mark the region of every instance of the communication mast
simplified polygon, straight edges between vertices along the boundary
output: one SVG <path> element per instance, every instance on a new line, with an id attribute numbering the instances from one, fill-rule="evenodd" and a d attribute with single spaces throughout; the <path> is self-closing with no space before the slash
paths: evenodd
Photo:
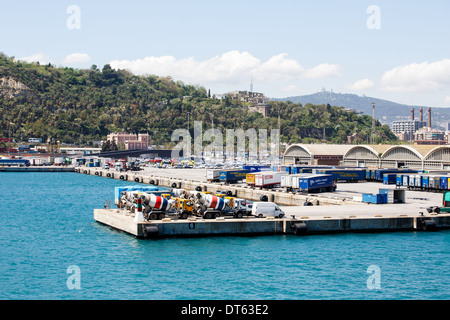
<path id="1" fill-rule="evenodd" d="M 372 144 L 375 144 L 375 103 L 372 103 L 373 110 L 372 121 L 372 129 L 371 136 Z"/>

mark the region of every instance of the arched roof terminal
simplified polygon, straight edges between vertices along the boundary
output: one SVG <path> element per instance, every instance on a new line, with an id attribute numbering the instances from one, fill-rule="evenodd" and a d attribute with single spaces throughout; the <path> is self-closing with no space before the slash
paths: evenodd
<path id="1" fill-rule="evenodd" d="M 285 164 L 331 164 L 339 159 L 339 164 L 354 166 L 381 167 L 407 167 L 421 169 L 450 169 L 450 145 L 344 145 L 319 144 L 295 144 L 288 147 L 284 155 Z M 325 163 L 327 157 L 330 163 Z"/>

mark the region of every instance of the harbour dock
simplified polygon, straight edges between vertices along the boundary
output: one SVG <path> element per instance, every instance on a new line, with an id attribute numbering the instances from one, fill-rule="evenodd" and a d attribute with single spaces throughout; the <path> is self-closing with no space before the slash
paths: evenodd
<path id="1" fill-rule="evenodd" d="M 432 231 L 450 228 L 450 215 L 420 216 L 363 217 L 351 217 L 341 218 L 329 216 L 300 218 L 284 218 L 280 219 L 271 217 L 263 218 L 250 217 L 238 219 L 232 218 L 201 219 L 196 217 L 192 217 L 186 220 L 181 220 L 168 218 L 141 222 L 134 222 L 134 214 L 125 210 L 115 209 L 94 209 L 94 220 L 117 230 L 130 234 L 139 238 L 156 238 L 191 237 L 229 235 L 244 236 L 267 235 L 306 235 L 351 232 L 381 232 L 404 231 Z"/>
<path id="2" fill-rule="evenodd" d="M 268 201 L 274 202 L 280 205 L 291 206 L 302 206 L 308 201 L 315 205 L 361 205 L 361 202 L 354 201 L 352 196 L 339 197 L 332 195 L 287 193 L 276 190 L 269 190 L 249 187 L 242 185 L 209 182 L 201 177 L 193 175 L 189 175 L 187 172 L 196 170 L 194 169 L 183 170 L 177 169 L 173 169 L 175 173 L 171 176 L 165 174 L 170 170 L 160 169 L 159 172 L 132 171 L 122 172 L 99 168 L 90 168 L 80 167 L 75 169 L 75 172 L 102 177 L 127 181 L 149 184 L 171 188 L 176 188 L 188 190 L 196 190 L 200 187 L 202 191 L 208 191 L 215 193 L 218 191 L 230 191 L 236 197 L 247 199 L 253 201 L 260 201 L 261 196 L 267 196 Z"/>
<path id="3" fill-rule="evenodd" d="M 257 235 L 305 235 L 350 232 L 432 231 L 450 228 L 450 214 L 427 213 L 426 208 L 442 201 L 442 194 L 435 193 L 425 194 L 413 191 L 407 191 L 406 203 L 386 204 L 368 204 L 354 199 L 363 192 L 371 192 L 384 186 L 378 183 L 368 183 L 343 184 L 338 187 L 339 192 L 320 194 L 297 194 L 275 190 L 261 190 L 257 188 L 249 188 L 242 185 L 229 185 L 217 183 L 209 183 L 200 177 L 195 180 L 194 173 L 190 174 L 180 170 L 166 171 L 160 170 L 156 176 L 155 172 L 121 172 L 96 168 L 76 168 L 75 172 L 102 177 L 162 186 L 170 188 L 182 188 L 188 190 L 199 188 L 203 191 L 231 191 L 234 196 L 260 202 L 261 195 L 266 195 L 269 201 L 276 202 L 287 215 L 283 218 L 272 217 L 260 218 L 250 216 L 242 218 L 220 217 L 213 219 L 205 219 L 193 216 L 188 219 L 168 218 L 138 222 L 134 221 L 134 213 L 121 209 L 94 209 L 94 220 L 115 229 L 140 238 L 198 237 L 203 236 L 230 235 L 246 236 Z M 311 202 L 313 206 L 305 206 L 305 201 Z M 185 178 L 180 178 L 182 172 Z"/>

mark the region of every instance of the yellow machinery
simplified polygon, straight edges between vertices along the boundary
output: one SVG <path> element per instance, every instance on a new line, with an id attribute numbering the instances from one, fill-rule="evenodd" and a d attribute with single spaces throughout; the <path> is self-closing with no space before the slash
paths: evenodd
<path id="1" fill-rule="evenodd" d="M 193 208 L 192 200 L 188 199 L 175 198 L 175 204 L 176 210 L 178 213 L 180 219 L 186 219 L 192 214 Z"/>
<path id="2" fill-rule="evenodd" d="M 53 138 L 48 138 L 47 143 L 47 152 L 50 153 L 60 153 L 60 141 L 55 141 L 55 139 Z"/>
<path id="3" fill-rule="evenodd" d="M 226 199 L 230 200 L 229 204 L 227 205 L 231 208 L 233 208 L 233 203 L 234 197 L 227 197 L 223 198 L 226 200 Z"/>

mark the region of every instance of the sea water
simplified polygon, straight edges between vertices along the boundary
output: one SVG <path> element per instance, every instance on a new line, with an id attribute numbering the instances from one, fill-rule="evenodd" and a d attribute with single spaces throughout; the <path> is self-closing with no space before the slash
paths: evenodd
<path id="1" fill-rule="evenodd" d="M 426 232 L 402 232 L 367 234 L 338 234 L 301 236 L 285 235 L 238 237 L 216 237 L 188 239 L 141 240 L 93 221 L 93 210 L 104 206 L 107 199 L 113 205 L 114 187 L 140 184 L 74 173 L 0 173 L 0 299 L 46 300 L 51 299 L 75 300 L 82 299 L 208 300 L 223 299 L 229 300 L 378 299 L 450 299 L 450 231 Z"/>

